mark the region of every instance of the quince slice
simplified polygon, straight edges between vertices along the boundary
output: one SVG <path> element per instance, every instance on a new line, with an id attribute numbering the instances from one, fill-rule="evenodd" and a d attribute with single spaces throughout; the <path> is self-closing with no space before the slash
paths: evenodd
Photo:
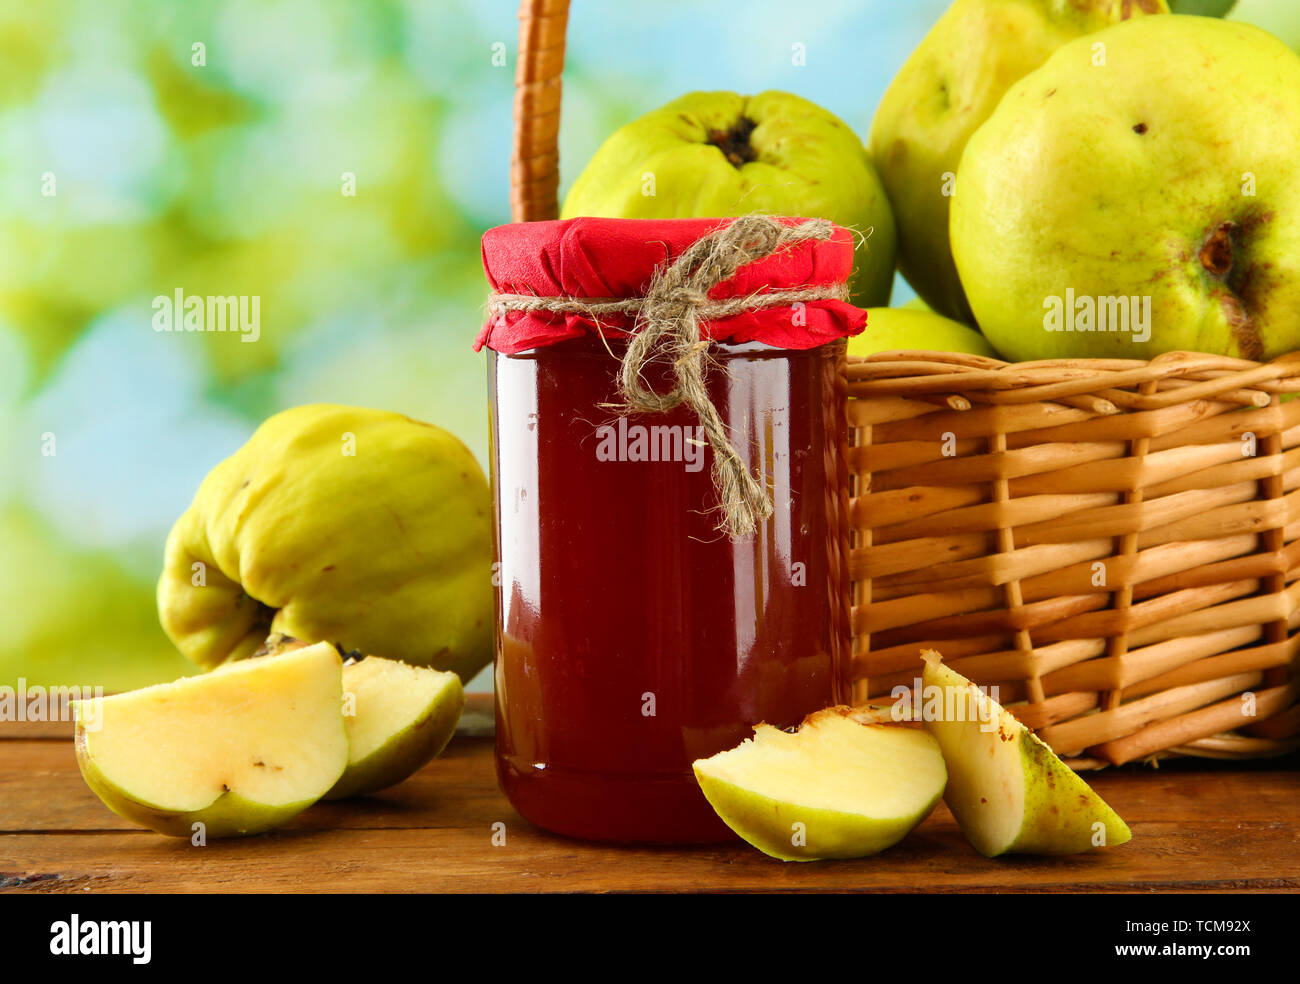
<path id="1" fill-rule="evenodd" d="M 947 773 L 936 741 L 922 728 L 893 724 L 859 723 L 850 707 L 833 707 L 809 715 L 794 734 L 760 723 L 752 737 L 735 748 L 695 762 L 694 771 L 703 793 L 720 817 L 741 837 L 771 857 L 789 861 L 863 857 L 893 846 L 929 815 L 943 793 Z M 870 722 L 881 716 L 878 711 L 863 716 Z"/>
<path id="2" fill-rule="evenodd" d="M 350 653 L 342 668 L 344 720 L 349 742 L 348 769 L 324 798 L 339 799 L 366 794 L 400 783 L 440 753 L 453 736 L 464 707 L 464 690 L 457 674 L 429 669 L 357 653 Z M 255 655 L 276 655 L 304 648 L 309 644 L 281 633 L 271 634 Z"/>
<path id="3" fill-rule="evenodd" d="M 371 656 L 344 664 L 342 673 L 345 704 L 345 722 L 350 746 L 347 769 L 325 798 L 337 799 L 365 794 L 400 783 L 442 752 L 454 733 L 465 704 L 463 687 L 456 673 L 433 670 Z"/>
<path id="4" fill-rule="evenodd" d="M 924 720 L 943 752 L 950 775 L 944 799 L 972 846 L 990 858 L 1004 853 L 1069 854 L 1130 841 L 1132 831 L 1116 813 L 1038 737 L 967 678 L 944 664 L 938 652 L 926 651 L 922 681 L 926 697 Z M 931 702 L 931 693 L 942 696 Z"/>
<path id="5" fill-rule="evenodd" d="M 348 741 L 342 714 L 341 658 L 333 646 L 323 643 L 276 656 L 248 659 L 204 674 L 113 696 L 73 702 L 77 760 L 87 784 L 114 813 L 163 834 L 190 838 L 201 822 L 206 838 L 254 834 L 282 825 L 325 795 L 341 777 L 348 762 Z"/>

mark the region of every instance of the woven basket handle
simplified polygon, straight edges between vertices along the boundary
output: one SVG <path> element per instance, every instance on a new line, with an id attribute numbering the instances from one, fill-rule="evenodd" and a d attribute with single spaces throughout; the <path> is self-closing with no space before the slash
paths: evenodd
<path id="1" fill-rule="evenodd" d="M 514 222 L 553 219 L 558 216 L 558 139 L 566 33 L 570 0 L 522 0 L 518 16 L 520 22 L 514 109 L 514 138 L 511 167 L 511 211 Z"/>

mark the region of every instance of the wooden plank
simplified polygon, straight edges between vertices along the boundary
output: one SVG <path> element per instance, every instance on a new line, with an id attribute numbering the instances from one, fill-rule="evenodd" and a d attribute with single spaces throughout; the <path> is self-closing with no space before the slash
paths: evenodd
<path id="1" fill-rule="evenodd" d="M 83 785 L 66 740 L 0 741 L 0 890 L 45 892 L 100 891 L 131 892 L 222 891 L 238 892 L 715 891 L 1300 891 L 1300 776 L 1294 759 L 1234 767 L 1189 761 L 1152 769 L 1134 766 L 1091 774 L 1088 781 L 1132 824 L 1135 841 L 1110 851 L 1068 858 L 983 859 L 968 846 L 944 806 L 903 843 L 877 858 L 848 862 L 781 864 L 741 844 L 677 849 L 595 845 L 549 836 L 521 820 L 497 790 L 489 739 L 461 738 L 417 776 L 382 795 L 345 803 L 319 804 L 281 832 L 243 840 L 212 842 L 201 848 L 135 828 L 108 812 Z M 492 824 L 506 824 L 506 845 L 492 846 Z"/>
<path id="2" fill-rule="evenodd" d="M 1086 774 L 1087 781 L 1108 799 L 1112 786 L 1128 799 L 1127 811 L 1120 811 L 1128 822 L 1157 822 L 1174 816 L 1195 819 L 1204 813 L 1240 822 L 1292 824 L 1300 837 L 1300 772 L 1230 770 L 1222 765 L 1187 762 L 1155 770 L 1140 765 Z M 496 787 L 489 742 L 479 739 L 456 739 L 441 757 L 399 786 L 357 801 L 319 803 L 296 821 L 293 829 L 366 828 L 420 829 L 427 826 L 425 814 L 443 804 L 452 790 L 456 801 L 478 808 L 488 802 L 497 820 L 515 816 Z M 75 831 L 134 831 L 140 828 L 108 811 L 79 778 L 72 748 L 65 742 L 0 743 L 0 833 Z"/>
<path id="3" fill-rule="evenodd" d="M 0 742 L 28 740 L 71 740 L 73 736 L 73 724 L 69 721 L 38 722 L 20 721 L 0 721 Z"/>
<path id="4" fill-rule="evenodd" d="M 29 833 L 137 831 L 141 828 L 109 811 L 81 780 L 72 743 L 61 741 L 0 741 L 0 833 Z M 510 810 L 496 787 L 489 739 L 458 738 L 434 761 L 404 783 L 374 796 L 353 801 L 319 803 L 298 819 L 292 829 L 317 830 L 333 828 L 396 828 L 421 829 L 429 825 L 428 811 L 448 805 L 490 798 L 499 813 Z M 0 870 L 5 870 L 4 857 L 0 851 Z"/>
<path id="5" fill-rule="evenodd" d="M 954 829 L 926 826 L 879 859 L 785 865 L 745 848 L 658 850 L 589 846 L 547 838 L 521 827 L 512 831 L 505 847 L 488 848 L 486 830 L 469 850 L 440 830 L 332 830 L 309 834 L 283 833 L 246 842 L 215 842 L 203 850 L 138 834 L 102 834 L 89 843 L 82 838 L 21 835 L 0 838 L 0 853 L 42 854 L 40 861 L 0 876 L 0 891 L 201 892 L 616 892 L 751 891 L 892 892 L 1051 891 L 1295 892 L 1300 886 L 1293 869 L 1259 859 L 1257 836 L 1233 824 L 1209 823 L 1200 828 L 1167 822 L 1145 825 L 1146 844 L 1179 845 L 1164 856 L 1122 848 L 1112 853 L 1065 858 L 990 860 L 976 856 Z M 1171 877 L 1171 858 L 1178 858 L 1179 875 Z M 1205 861 L 1217 854 L 1217 866 Z"/>

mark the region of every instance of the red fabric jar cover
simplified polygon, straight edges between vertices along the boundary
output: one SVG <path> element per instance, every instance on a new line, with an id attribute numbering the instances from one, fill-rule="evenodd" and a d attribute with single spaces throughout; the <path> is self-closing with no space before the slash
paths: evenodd
<path id="1" fill-rule="evenodd" d="M 575 219 L 508 224 L 489 230 L 482 239 L 483 266 L 494 292 L 602 300 L 641 297 L 658 267 L 675 260 L 686 247 L 732 221 L 718 218 L 644 220 L 579 217 Z M 754 341 L 785 349 L 804 350 L 861 332 L 866 324 L 867 312 L 842 300 L 809 300 L 805 305 L 803 324 L 793 324 L 787 307 L 770 307 L 701 323 L 702 336 L 714 341 L 738 343 Z M 829 286 L 845 282 L 852 268 L 854 246 L 851 232 L 836 225 L 830 240 L 800 242 L 744 267 L 709 294 L 717 301 L 771 290 Z M 490 318 L 476 340 L 475 351 L 485 346 L 504 354 L 512 354 L 595 333 L 593 320 L 578 312 L 515 311 Z M 601 316 L 601 328 L 609 338 L 633 333 L 635 315 L 622 313 Z M 783 217 L 779 221 L 794 226 L 805 220 Z"/>

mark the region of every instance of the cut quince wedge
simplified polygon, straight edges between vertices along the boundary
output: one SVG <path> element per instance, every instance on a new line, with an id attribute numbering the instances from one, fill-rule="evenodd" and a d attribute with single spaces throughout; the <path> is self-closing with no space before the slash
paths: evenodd
<path id="1" fill-rule="evenodd" d="M 923 728 L 874 722 L 888 715 L 876 711 L 863 715 L 868 723 L 858 721 L 852 708 L 834 707 L 810 714 L 793 734 L 761 723 L 752 737 L 735 748 L 694 762 L 694 772 L 704 794 L 722 820 L 744 839 L 771 857 L 792 861 L 861 857 L 877 853 L 897 843 L 927 817 L 943 793 L 947 772 L 937 743 Z"/>
<path id="2" fill-rule="evenodd" d="M 85 781 L 110 809 L 127 819 L 164 834 L 191 838 L 200 822 L 205 838 L 255 834 L 282 825 L 324 796 L 338 781 L 348 763 L 348 741 L 342 713 L 341 659 L 335 647 L 322 643 L 272 657 L 250 658 L 204 674 L 117 695 L 74 702 L 76 754 Z"/>
<path id="3" fill-rule="evenodd" d="M 342 669 L 344 719 L 349 743 L 348 764 L 344 774 L 324 798 L 341 799 L 373 792 L 400 783 L 441 752 L 454 734 L 464 707 L 464 690 L 455 672 L 434 670 L 358 653 L 350 653 Z M 275 656 L 305 648 L 310 644 L 282 633 L 272 633 L 255 654 Z"/>
<path id="4" fill-rule="evenodd" d="M 344 695 L 345 721 L 350 746 L 347 769 L 325 798 L 338 799 L 383 789 L 403 781 L 444 750 L 455 731 L 465 704 L 463 687 L 456 672 L 439 671 L 375 657 L 346 662 L 342 671 Z"/>
<path id="5" fill-rule="evenodd" d="M 937 652 L 926 651 L 923 681 L 926 711 L 921 716 L 941 747 L 950 776 L 944 799 L 970 843 L 989 858 L 1005 853 L 1066 854 L 1126 843 L 1132 834 L 1122 819 L 1038 737 L 967 678 L 944 664 Z"/>

